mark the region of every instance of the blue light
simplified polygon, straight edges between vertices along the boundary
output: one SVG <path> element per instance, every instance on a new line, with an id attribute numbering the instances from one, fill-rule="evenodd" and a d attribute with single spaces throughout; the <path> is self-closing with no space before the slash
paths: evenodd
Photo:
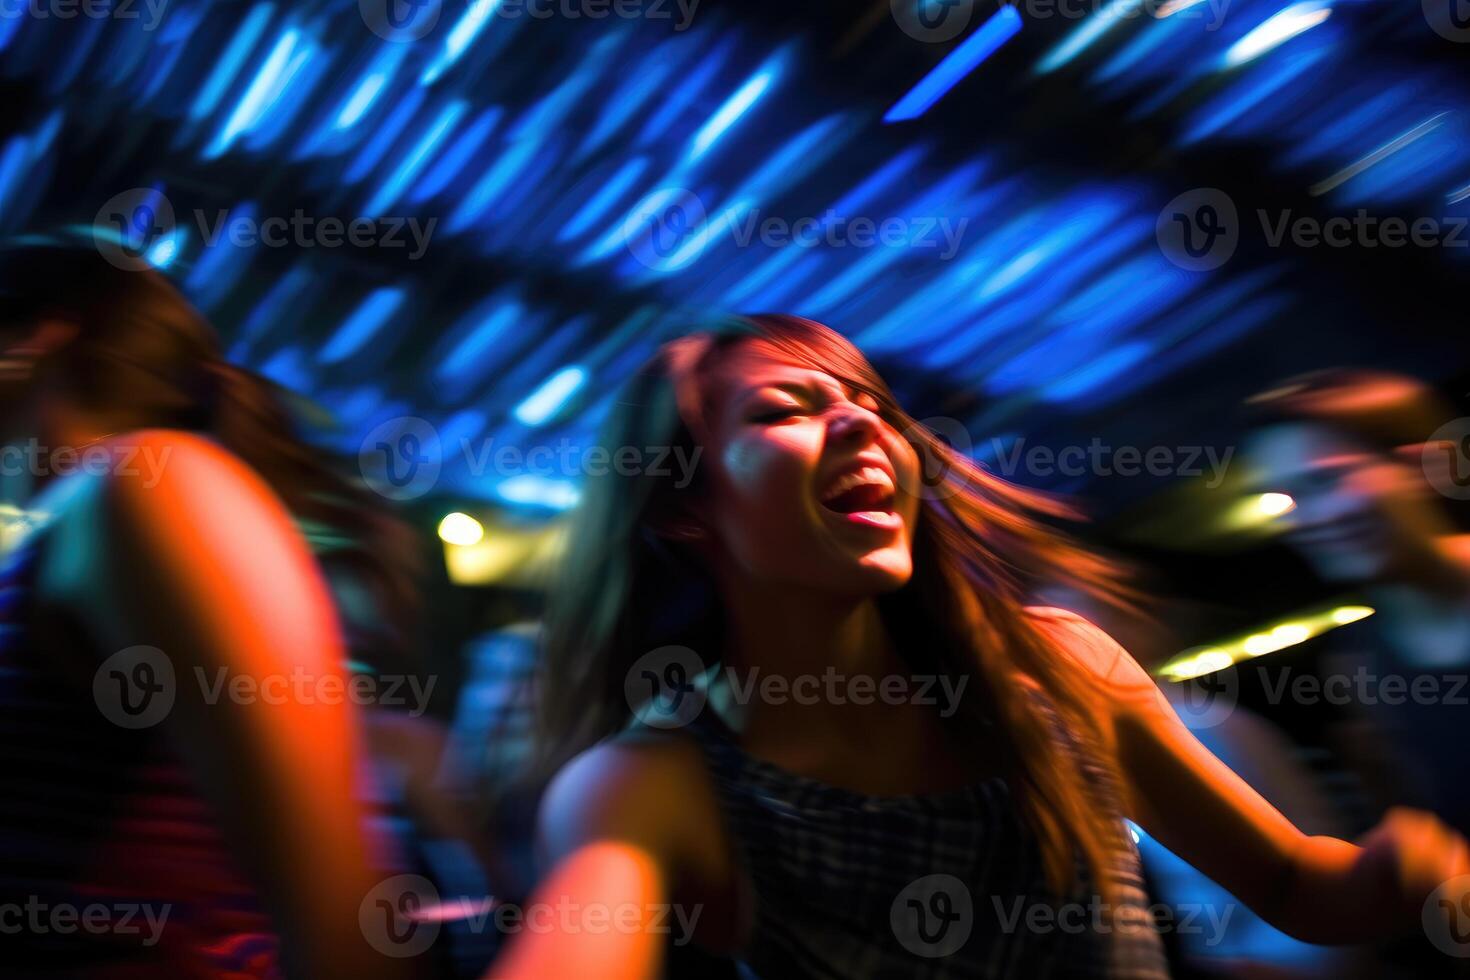
<path id="1" fill-rule="evenodd" d="M 1223 68 L 1233 68 L 1258 58 L 1295 37 L 1325 22 L 1331 15 L 1331 0 L 1304 0 L 1280 11 L 1249 32 L 1227 50 L 1222 60 Z"/>
<path id="2" fill-rule="evenodd" d="M 1198 111 L 1178 140 L 1180 145 L 1187 145 L 1209 136 L 1230 125 L 1259 105 L 1265 102 L 1319 61 L 1326 53 L 1326 47 L 1300 52 L 1275 66 L 1273 72 L 1262 69 L 1246 82 L 1236 86 Z"/>
<path id="3" fill-rule="evenodd" d="M 496 340 L 515 323 L 525 317 L 525 311 L 519 302 L 498 302 L 493 312 L 460 340 L 438 366 L 434 375 L 442 382 L 461 381 L 477 367 L 484 368 L 481 359 L 490 349 Z"/>
<path id="4" fill-rule="evenodd" d="M 577 486 L 570 481 L 547 478 L 531 474 L 523 474 L 501 480 L 494 489 L 495 495 L 506 502 L 546 508 L 557 511 L 569 510 L 580 501 L 581 493 Z"/>
<path id="5" fill-rule="evenodd" d="M 516 419 L 527 426 L 536 427 L 544 424 L 556 415 L 568 401 L 588 380 L 588 371 L 579 365 L 571 365 L 557 372 L 514 409 L 513 414 Z"/>
<path id="6" fill-rule="evenodd" d="M 235 31 L 228 46 L 191 107 L 189 115 L 193 119 L 200 119 L 214 111 L 229 85 L 260 38 L 274 13 L 275 5 L 271 3 L 262 3 L 253 8 L 244 21 Z"/>
<path id="7" fill-rule="evenodd" d="M 254 125 L 279 95 L 282 82 L 291 72 L 294 61 L 299 33 L 293 29 L 283 33 L 263 66 L 225 125 L 204 153 L 206 159 L 215 158 L 228 150 L 237 137 Z"/>
<path id="8" fill-rule="evenodd" d="M 492 106 L 481 114 L 472 124 L 463 131 L 453 145 L 428 172 L 425 177 L 414 189 L 410 196 L 412 203 L 422 203 L 441 193 L 458 174 L 465 168 L 498 124 L 503 114 L 501 107 Z"/>
<path id="9" fill-rule="evenodd" d="M 385 287 L 373 291 L 343 323 L 328 341 L 319 353 L 317 359 L 319 363 L 328 364 L 337 363 L 349 358 L 363 348 L 390 320 L 407 298 L 407 291 L 397 287 Z"/>
<path id="10" fill-rule="evenodd" d="M 460 232 L 474 224 L 497 198 L 508 188 L 511 183 L 530 163 L 541 146 L 540 140 L 530 138 L 523 138 L 510 143 L 509 147 L 467 195 L 448 225 L 448 230 L 452 233 Z"/>
<path id="11" fill-rule="evenodd" d="M 374 132 L 343 175 L 346 182 L 355 183 L 364 179 L 382 160 L 393 144 L 417 114 L 426 96 L 425 90 L 415 87 L 401 99 L 390 114 Z"/>
<path id="12" fill-rule="evenodd" d="M 559 241 L 566 242 L 581 236 L 598 220 L 604 216 L 627 192 L 632 185 L 646 170 L 649 164 L 648 158 L 639 156 L 628 159 L 578 211 L 563 228 L 558 237 Z"/>
<path id="13" fill-rule="evenodd" d="M 144 257 L 150 264 L 159 269 L 168 269 L 177 258 L 182 249 L 183 243 L 187 238 L 187 231 L 182 227 L 176 227 L 167 234 L 152 244 L 147 250 Z"/>
<path id="14" fill-rule="evenodd" d="M 922 115 L 987 58 L 1021 30 L 1022 19 L 1014 6 L 1004 5 L 967 39 L 940 62 L 904 96 L 888 110 L 882 120 L 887 123 L 914 119 Z"/>
<path id="15" fill-rule="evenodd" d="M 334 124 L 335 129 L 344 130 L 353 126 L 363 117 L 386 85 L 389 79 L 389 74 L 381 71 L 376 71 L 366 75 L 344 105 Z"/>
<path id="16" fill-rule="evenodd" d="M 366 216 L 380 215 L 396 202 L 406 185 L 418 175 L 431 155 L 468 109 L 468 103 L 463 100 L 456 100 L 446 107 L 405 160 L 368 203 L 363 211 Z"/>
<path id="17" fill-rule="evenodd" d="M 682 112 L 700 96 L 705 86 L 709 84 L 725 63 L 734 49 L 734 38 L 724 37 L 704 60 L 668 91 L 662 94 L 662 99 L 657 110 L 648 120 L 639 134 L 638 144 L 645 145 L 661 138 Z"/>
<path id="18" fill-rule="evenodd" d="M 696 133 L 691 142 L 687 157 L 691 162 L 700 158 L 754 105 L 778 78 L 786 56 L 784 52 L 774 56 L 733 94 L 725 102 Z"/>
<path id="19" fill-rule="evenodd" d="M 456 63 L 482 31 L 501 4 L 501 0 L 472 0 L 465 13 L 450 32 L 440 54 L 424 71 L 420 79 L 422 85 L 431 85 Z"/>
<path id="20" fill-rule="evenodd" d="M 23 136 L 16 136 L 9 141 L 0 155 L 0 209 L 8 210 L 7 205 L 15 190 L 22 184 L 30 159 L 30 138 Z"/>
<path id="21" fill-rule="evenodd" d="M 1035 70 L 1036 74 L 1046 74 L 1069 63 L 1124 20 L 1138 14 L 1144 0 L 1110 0 L 1107 6 L 1094 13 L 1086 22 L 1074 29 L 1070 36 L 1053 48 L 1038 64 Z"/>

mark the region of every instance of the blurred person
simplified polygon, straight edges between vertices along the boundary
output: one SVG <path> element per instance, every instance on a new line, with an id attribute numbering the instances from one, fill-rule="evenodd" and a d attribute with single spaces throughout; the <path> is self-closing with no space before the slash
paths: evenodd
<path id="1" fill-rule="evenodd" d="M 1463 748 L 1470 717 L 1470 536 L 1461 532 L 1439 487 L 1455 488 L 1464 447 L 1454 438 L 1430 444 L 1431 436 L 1457 417 L 1425 384 L 1411 378 L 1373 370 L 1331 369 L 1292 380 L 1249 401 L 1255 427 L 1248 446 L 1258 490 L 1289 494 L 1296 506 L 1280 518 L 1284 539 L 1327 584 L 1358 589 L 1377 614 L 1331 638 L 1337 648 L 1363 641 L 1371 653 L 1357 661 L 1340 660 L 1333 671 L 1350 675 L 1362 666 L 1367 678 L 1397 678 L 1405 683 L 1405 697 L 1371 695 L 1359 706 L 1376 725 L 1371 740 L 1382 746 L 1376 776 L 1400 784 L 1389 791 L 1436 811 L 1464 832 L 1470 832 L 1470 787 L 1464 778 Z M 1412 695 L 1416 684 L 1431 697 Z"/>
<path id="2" fill-rule="evenodd" d="M 1359 943 L 1418 929 L 1425 899 L 1446 880 L 1470 870 L 1465 841 L 1426 813 L 1395 811 L 1359 845 L 1303 834 L 1191 736 L 1132 658 L 1085 618 L 1027 603 L 1029 577 L 1107 594 L 1114 569 L 1042 525 L 1067 509 L 986 473 L 906 415 L 861 353 L 833 330 L 802 318 L 763 314 L 666 344 L 619 396 L 605 444 L 700 451 L 693 481 L 682 484 L 658 469 L 592 480 L 575 519 L 562 575 L 549 599 L 533 786 L 544 780 L 539 833 L 550 869 L 530 907 L 633 911 L 636 928 L 592 929 L 574 919 L 519 938 L 491 975 L 652 976 L 661 966 L 667 925 L 686 912 L 695 942 L 758 976 L 1165 976 L 1125 815 L 1285 932 L 1315 943 Z M 737 689 L 758 676 L 798 690 L 803 679 L 836 675 L 874 690 L 893 680 L 937 678 L 958 694 L 941 709 L 919 697 L 780 699 Z M 1076 914 L 1034 927 L 1034 914 L 1059 903 Z"/>
<path id="3" fill-rule="evenodd" d="M 85 234 L 11 240 L 0 251 L 0 419 L 5 431 L 4 496 L 13 506 L 0 593 L 0 745 L 0 884 L 4 902 L 35 907 L 34 920 L 0 929 L 0 960 L 7 975 L 79 977 L 398 977 L 406 967 L 376 953 L 359 921 L 359 909 L 379 880 L 389 849 L 367 831 L 359 784 L 365 770 L 359 717 L 343 697 L 279 695 L 294 675 L 340 688 L 345 644 L 331 597 L 292 513 L 353 531 L 368 554 L 394 555 L 393 525 L 292 433 L 289 417 L 268 383 L 226 362 L 211 328 L 159 271 L 124 269 L 106 260 Z M 407 600 L 412 588 L 381 560 L 375 562 L 379 601 L 386 611 Z M 95 928 L 76 927 L 85 910 L 101 907 Z M 70 908 L 72 929 L 53 916 Z"/>

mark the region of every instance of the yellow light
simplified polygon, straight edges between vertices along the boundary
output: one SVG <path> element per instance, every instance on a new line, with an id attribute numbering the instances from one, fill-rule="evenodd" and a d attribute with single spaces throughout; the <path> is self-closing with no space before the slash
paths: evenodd
<path id="1" fill-rule="evenodd" d="M 1294 509 L 1296 504 L 1293 498 L 1288 494 L 1276 492 L 1267 492 L 1259 495 L 1256 502 L 1257 508 L 1262 514 L 1268 517 L 1278 517 Z"/>
<path id="2" fill-rule="evenodd" d="M 479 542 L 484 537 L 484 529 L 480 522 L 468 515 L 460 512 L 454 512 L 445 516 L 438 525 L 438 535 L 445 543 L 461 546 L 470 546 Z"/>
<path id="3" fill-rule="evenodd" d="M 1258 656 L 1270 653 L 1280 649 L 1284 644 L 1280 642 L 1278 638 L 1271 634 L 1261 633 L 1249 636 L 1243 643 L 1243 648 L 1246 653 L 1252 656 Z"/>
<path id="4" fill-rule="evenodd" d="M 1375 610 L 1371 607 L 1351 605 L 1336 608 L 1331 615 L 1333 622 L 1340 625 L 1344 625 L 1364 619 L 1374 614 Z"/>
<path id="5" fill-rule="evenodd" d="M 1187 680 L 1230 667 L 1235 660 L 1225 651 L 1216 649 L 1208 649 L 1175 664 L 1168 668 L 1167 673 L 1176 680 Z"/>
<path id="6" fill-rule="evenodd" d="M 1279 625 L 1272 630 L 1272 636 L 1283 647 L 1301 643 L 1310 638 L 1312 633 L 1309 627 L 1303 624 L 1291 623 Z"/>

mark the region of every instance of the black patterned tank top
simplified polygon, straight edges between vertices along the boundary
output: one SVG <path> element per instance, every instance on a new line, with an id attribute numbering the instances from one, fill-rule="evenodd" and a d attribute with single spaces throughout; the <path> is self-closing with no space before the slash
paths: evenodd
<path id="1" fill-rule="evenodd" d="M 1123 827 L 1113 869 L 1117 910 L 1112 918 L 1082 871 L 1076 892 L 1063 904 L 1050 897 L 1037 845 L 1022 823 L 1005 779 L 996 776 L 955 792 L 879 798 L 828 785 L 786 771 L 742 751 L 729 729 L 707 711 L 687 728 L 701 746 L 738 858 L 749 874 L 755 897 L 754 926 L 746 948 L 735 954 L 747 974 L 763 978 L 1119 978 L 1155 980 L 1169 976 L 1161 943 L 1149 917 L 1137 852 Z"/>

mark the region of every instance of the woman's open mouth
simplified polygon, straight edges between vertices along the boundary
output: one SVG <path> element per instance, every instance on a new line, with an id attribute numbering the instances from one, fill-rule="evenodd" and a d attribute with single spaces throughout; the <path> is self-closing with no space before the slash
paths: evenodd
<path id="1" fill-rule="evenodd" d="M 824 508 L 851 524 L 888 529 L 898 528 L 902 519 L 894 509 L 896 496 L 893 480 L 887 471 L 876 465 L 864 465 L 844 471 L 833 479 L 821 494 L 820 502 Z"/>

